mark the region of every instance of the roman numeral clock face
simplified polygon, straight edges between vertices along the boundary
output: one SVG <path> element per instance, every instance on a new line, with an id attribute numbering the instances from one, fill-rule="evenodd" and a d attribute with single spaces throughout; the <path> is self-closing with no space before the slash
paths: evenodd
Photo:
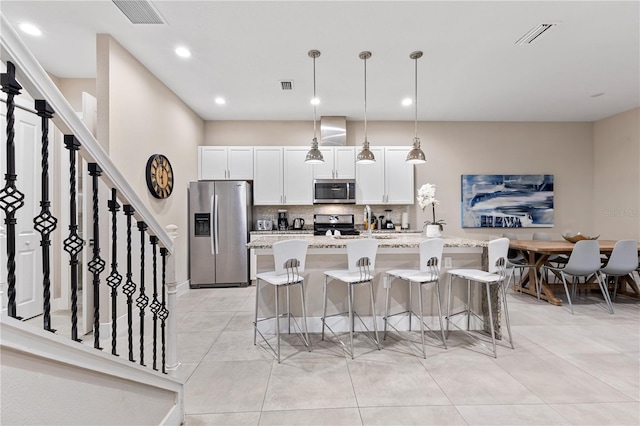
<path id="1" fill-rule="evenodd" d="M 149 190 L 155 198 L 163 199 L 168 197 L 172 192 L 174 184 L 174 177 L 172 167 L 168 159 L 164 155 L 158 154 L 154 154 L 148 159 L 146 169 L 146 182 Z"/>

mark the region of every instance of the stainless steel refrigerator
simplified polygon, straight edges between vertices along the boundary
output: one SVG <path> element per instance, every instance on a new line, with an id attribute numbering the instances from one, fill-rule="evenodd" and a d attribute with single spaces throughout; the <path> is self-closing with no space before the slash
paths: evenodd
<path id="1" fill-rule="evenodd" d="M 250 224 L 251 224 L 252 193 L 251 184 L 245 181 L 201 181 L 189 183 L 189 275 L 191 288 L 223 286 L 246 286 L 249 282 L 249 258 L 246 246 L 249 239 Z"/>

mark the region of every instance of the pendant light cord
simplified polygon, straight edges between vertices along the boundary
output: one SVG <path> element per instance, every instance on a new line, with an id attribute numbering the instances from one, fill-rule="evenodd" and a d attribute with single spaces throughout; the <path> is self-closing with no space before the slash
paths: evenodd
<path id="1" fill-rule="evenodd" d="M 314 140 L 316 140 L 316 122 L 317 106 L 316 85 L 316 57 L 314 54 L 313 59 L 313 101 L 312 99 L 313 105 L 313 110 L 314 130 Z"/>
<path id="2" fill-rule="evenodd" d="M 415 64 L 415 91 L 414 95 L 415 109 L 415 138 L 419 137 L 418 136 L 418 100 L 417 77 L 418 61 L 418 57 L 414 58 Z"/>
<path id="3" fill-rule="evenodd" d="M 365 55 L 364 60 L 364 139 L 365 143 L 368 142 L 367 135 L 367 69 L 366 65 L 367 59 Z"/>

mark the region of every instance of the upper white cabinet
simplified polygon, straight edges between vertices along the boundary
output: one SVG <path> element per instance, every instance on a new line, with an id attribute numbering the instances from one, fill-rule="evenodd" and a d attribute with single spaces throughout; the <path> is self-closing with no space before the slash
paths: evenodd
<path id="1" fill-rule="evenodd" d="M 200 146 L 198 150 L 198 176 L 199 180 L 252 180 L 254 177 L 253 172 L 254 148 L 245 146 Z"/>
<path id="2" fill-rule="evenodd" d="M 388 147 L 370 147 L 376 159 L 375 164 L 356 164 L 356 203 L 361 204 L 414 204 L 414 172 L 412 164 L 406 163 L 405 159 L 411 147 L 390 146 Z"/>
<path id="3" fill-rule="evenodd" d="M 312 166 L 304 162 L 308 148 L 304 147 L 254 147 L 254 176 L 253 195 L 254 205 L 311 205 L 313 200 L 313 170 Z"/>
<path id="4" fill-rule="evenodd" d="M 355 146 L 337 146 L 335 147 L 321 147 L 319 148 L 323 155 L 325 163 L 313 165 L 314 179 L 355 179 Z"/>

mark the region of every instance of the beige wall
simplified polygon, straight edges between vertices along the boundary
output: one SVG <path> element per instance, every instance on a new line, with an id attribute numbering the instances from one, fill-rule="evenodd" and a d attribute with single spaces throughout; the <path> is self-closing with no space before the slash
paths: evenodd
<path id="1" fill-rule="evenodd" d="M 86 92 L 96 97 L 96 79 L 80 79 L 60 78 L 56 80 L 56 84 L 75 111 L 82 112 L 82 93 Z"/>
<path id="2" fill-rule="evenodd" d="M 100 35 L 98 42 L 98 114 L 103 121 L 107 115 L 108 129 L 98 129 L 98 138 L 116 165 L 163 226 L 174 224 L 178 226 L 179 237 L 175 242 L 176 278 L 179 283 L 187 280 L 188 237 L 187 206 L 187 193 L 188 181 L 197 180 L 197 146 L 203 144 L 204 122 L 171 91 L 110 36 Z M 174 191 L 168 199 L 158 200 L 148 192 L 144 175 L 147 159 L 154 153 L 165 154 L 171 162 L 175 176 Z M 107 91 L 106 98 L 103 91 Z"/>
<path id="3" fill-rule="evenodd" d="M 542 229 L 560 239 L 560 233 L 571 232 L 593 233 L 593 217 L 590 209 L 593 197 L 593 175 L 594 159 L 592 123 L 515 122 L 420 122 L 418 130 L 429 163 L 415 167 L 415 188 L 427 182 L 437 184 L 436 198 L 442 203 L 436 209 L 436 218 L 446 220 L 445 235 L 476 237 L 483 239 L 502 234 L 500 229 L 461 229 L 460 224 L 460 175 L 465 174 L 508 173 L 555 174 L 555 227 Z M 205 144 L 210 145 L 304 145 L 310 142 L 313 130 L 312 122 L 208 121 L 205 125 Z M 410 145 L 413 139 L 414 122 L 368 122 L 368 137 L 372 145 Z M 359 145 L 363 139 L 363 122 L 347 122 L 347 145 Z M 409 207 L 411 227 L 421 226 L 430 216 L 416 205 Z M 520 229 L 519 234 L 528 239 L 536 228 Z"/>
<path id="4" fill-rule="evenodd" d="M 593 211 L 595 232 L 612 239 L 620 239 L 627 238 L 640 239 L 640 107 L 599 121 L 594 123 L 594 150 L 595 154 Z"/>

